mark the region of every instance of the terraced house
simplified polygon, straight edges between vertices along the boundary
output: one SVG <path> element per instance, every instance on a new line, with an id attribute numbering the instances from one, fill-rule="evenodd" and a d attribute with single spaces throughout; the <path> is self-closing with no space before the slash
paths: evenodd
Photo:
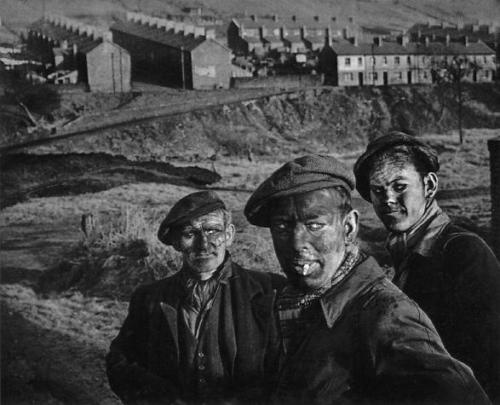
<path id="1" fill-rule="evenodd" d="M 111 32 L 99 30 L 95 27 L 88 25 L 57 15 L 47 15 L 46 17 L 33 23 L 29 28 L 26 40 L 28 48 L 32 53 L 38 55 L 39 60 L 46 66 L 47 79 L 57 84 L 69 84 L 86 83 L 91 91 L 104 92 L 128 92 L 131 88 L 131 65 L 129 52 L 113 42 Z"/>
<path id="2" fill-rule="evenodd" d="M 344 37 L 349 33 L 357 30 L 352 18 L 344 24 L 339 23 L 335 17 L 328 19 L 321 20 L 319 16 L 307 20 L 294 17 L 283 19 L 276 15 L 269 17 L 260 17 L 252 15 L 247 17 L 233 18 L 229 24 L 227 33 L 228 45 L 236 55 L 247 55 L 251 53 L 262 56 L 272 51 L 283 53 L 296 54 L 310 52 L 317 52 L 323 48 L 329 39 Z"/>
<path id="3" fill-rule="evenodd" d="M 340 86 L 348 86 L 414 84 L 432 83 L 445 65 L 454 59 L 469 60 L 474 67 L 464 79 L 473 82 L 488 82 L 493 80 L 495 68 L 495 52 L 481 41 L 471 42 L 465 37 L 451 41 L 450 37 L 438 38 L 421 37 L 420 41 L 410 42 L 408 36 L 401 36 L 394 40 L 387 40 L 377 37 L 370 43 L 358 43 L 356 38 L 333 41 L 321 51 L 320 56 L 321 71 L 325 74 L 327 83 Z"/>

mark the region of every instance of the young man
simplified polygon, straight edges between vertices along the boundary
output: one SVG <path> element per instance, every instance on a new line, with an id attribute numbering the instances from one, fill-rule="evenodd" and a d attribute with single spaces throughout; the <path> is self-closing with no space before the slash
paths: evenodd
<path id="1" fill-rule="evenodd" d="M 107 368 L 110 385 L 125 403 L 232 403 L 257 403 L 265 401 L 276 371 L 279 352 L 279 344 L 273 306 L 276 289 L 283 284 L 282 276 L 245 270 L 233 263 L 227 250 L 233 241 L 235 230 L 230 213 L 217 195 L 209 190 L 188 195 L 176 203 L 161 224 L 158 234 L 159 239 L 183 254 L 183 268 L 172 277 L 138 288 L 131 299 L 129 313 L 118 336 L 112 343 L 107 359 Z"/>
<path id="2" fill-rule="evenodd" d="M 389 232 L 387 244 L 395 269 L 394 283 L 411 298 L 415 300 L 430 317 L 443 340 L 446 349 L 455 357 L 470 366 L 492 401 L 500 401 L 500 266 L 493 253 L 480 237 L 453 224 L 435 200 L 438 184 L 437 172 L 439 168 L 438 158 L 433 150 L 417 139 L 406 134 L 396 132 L 379 138 L 369 144 L 366 151 L 357 161 L 354 170 L 357 188 L 362 197 L 373 204 L 374 210 Z"/>
<path id="3" fill-rule="evenodd" d="M 254 225 L 270 228 L 276 254 L 289 282 L 277 299 L 277 309 L 285 352 L 274 396 L 275 402 L 286 404 L 324 404 L 352 402 L 371 403 L 487 403 L 487 398 L 468 367 L 452 358 L 445 350 L 431 322 L 420 308 L 388 280 L 374 259 L 363 254 L 357 247 L 358 213 L 351 208 L 350 193 L 354 186 L 354 178 L 348 168 L 333 158 L 322 156 L 304 156 L 284 165 L 263 182 L 249 199 L 245 208 L 247 219 Z"/>

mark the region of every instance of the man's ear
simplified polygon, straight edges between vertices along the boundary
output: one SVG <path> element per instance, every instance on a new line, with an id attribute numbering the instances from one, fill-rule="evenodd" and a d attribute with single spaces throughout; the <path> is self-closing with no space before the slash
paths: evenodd
<path id="1" fill-rule="evenodd" d="M 226 247 L 228 247 L 232 245 L 235 235 L 236 232 L 235 227 L 232 223 L 227 225 L 225 231 L 225 235 Z"/>
<path id="2" fill-rule="evenodd" d="M 424 191 L 426 199 L 430 200 L 434 198 L 437 192 L 439 182 L 436 173 L 432 172 L 430 172 L 425 175 L 423 180 L 424 184 Z"/>
<path id="3" fill-rule="evenodd" d="M 343 221 L 344 227 L 344 235 L 346 244 L 354 243 L 356 239 L 359 227 L 359 212 L 353 209 L 345 216 Z"/>

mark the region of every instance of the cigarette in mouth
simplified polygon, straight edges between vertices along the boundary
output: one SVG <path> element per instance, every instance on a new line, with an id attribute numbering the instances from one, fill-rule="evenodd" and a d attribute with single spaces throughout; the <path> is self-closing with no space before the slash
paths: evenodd
<path id="1" fill-rule="evenodd" d="M 310 265 L 309 264 L 305 264 L 303 267 L 302 271 L 302 275 L 304 276 L 308 274 L 309 272 Z"/>

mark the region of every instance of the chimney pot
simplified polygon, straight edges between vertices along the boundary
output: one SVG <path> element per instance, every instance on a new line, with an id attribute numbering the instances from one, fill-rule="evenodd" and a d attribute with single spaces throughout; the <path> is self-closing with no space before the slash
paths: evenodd
<path id="1" fill-rule="evenodd" d="M 315 15 L 317 16 L 314 16 L 314 21 L 319 22 L 319 16 Z"/>

